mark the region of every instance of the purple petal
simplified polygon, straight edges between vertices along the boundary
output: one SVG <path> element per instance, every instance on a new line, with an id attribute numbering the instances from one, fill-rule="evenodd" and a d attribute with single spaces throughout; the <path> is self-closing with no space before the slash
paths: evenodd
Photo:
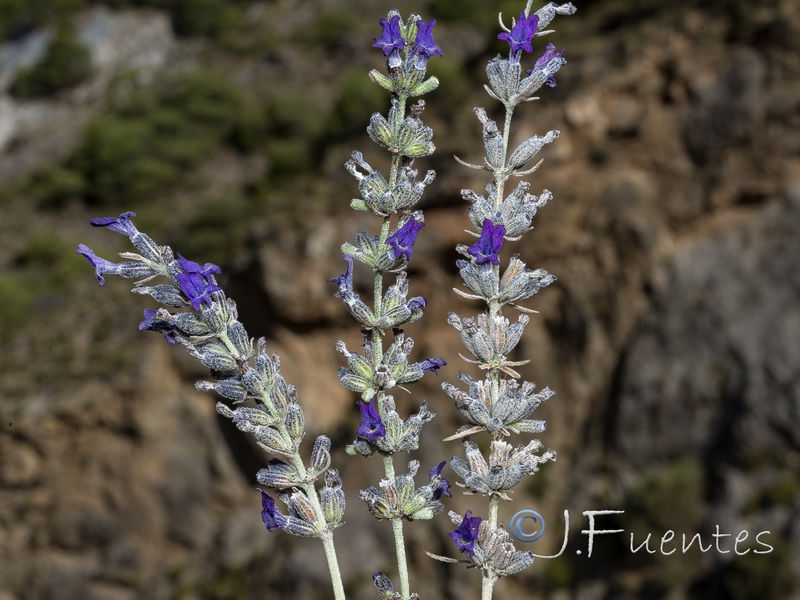
<path id="1" fill-rule="evenodd" d="M 121 275 L 121 265 L 113 263 L 96 255 L 91 249 L 83 244 L 79 244 L 76 254 L 79 254 L 85 257 L 92 267 L 94 267 L 96 277 L 100 285 L 104 285 L 105 281 L 104 274 L 110 274 Z"/>
<path id="2" fill-rule="evenodd" d="M 270 495 L 260 489 L 256 489 L 256 491 L 260 492 L 262 500 L 262 510 L 261 514 L 262 520 L 265 526 L 270 532 L 282 527 L 286 524 L 287 518 L 278 511 L 274 501 Z"/>
<path id="3" fill-rule="evenodd" d="M 431 19 L 427 24 L 422 20 L 417 20 L 418 31 L 415 41 L 416 51 L 427 59 L 430 59 L 433 55 L 442 55 L 442 50 L 435 42 L 433 38 L 432 29 L 436 23 L 436 19 Z"/>
<path id="4" fill-rule="evenodd" d="M 518 62 L 520 54 L 523 50 L 529 53 L 533 51 L 531 44 L 532 37 L 536 34 L 539 18 L 536 14 L 527 17 L 523 11 L 510 32 L 505 32 L 498 34 L 497 38 L 506 41 L 510 44 L 510 56 L 513 61 Z"/>
<path id="5" fill-rule="evenodd" d="M 439 480 L 437 487 L 433 490 L 433 499 L 438 500 L 441 496 L 452 497 L 449 491 L 451 484 L 445 478 L 441 477 L 441 472 L 447 461 L 442 461 L 439 465 L 432 467 L 429 472 L 429 481 L 433 482 L 435 478 Z"/>
<path id="6" fill-rule="evenodd" d="M 202 275 L 193 273 L 189 274 L 184 273 L 180 273 L 175 277 L 181 289 L 189 300 L 194 310 L 199 311 L 203 304 L 211 306 L 212 300 L 210 295 L 215 292 L 222 291 L 220 287 L 207 281 Z"/>
<path id="7" fill-rule="evenodd" d="M 538 69 L 542 68 L 551 61 L 556 58 L 560 58 L 563 54 L 563 50 L 556 52 L 556 48 L 554 44 L 550 43 L 546 46 L 545 52 L 537 59 L 533 69 Z"/>
<path id="8" fill-rule="evenodd" d="M 454 541 L 461 553 L 467 552 L 470 556 L 474 555 L 474 543 L 478 536 L 480 523 L 483 520 L 479 517 L 471 517 L 471 510 L 467 510 L 463 519 L 458 528 L 449 533 L 450 536 Z"/>
<path id="9" fill-rule="evenodd" d="M 423 371 L 432 371 L 438 375 L 438 369 L 448 364 L 442 358 L 436 357 L 437 358 L 426 359 L 421 363 L 421 367 Z"/>
<path id="10" fill-rule="evenodd" d="M 161 319 L 154 319 L 158 311 L 154 309 L 146 308 L 144 311 L 144 320 L 139 324 L 138 329 L 142 331 L 153 331 L 164 334 L 166 340 L 173 345 L 176 343 L 175 334 L 175 326 Z"/>
<path id="11" fill-rule="evenodd" d="M 213 283 L 213 274 L 220 274 L 221 270 L 219 266 L 209 263 L 201 266 L 199 263 L 186 259 L 179 253 L 177 261 L 184 272 L 188 274 L 198 274 L 209 280 Z"/>
<path id="12" fill-rule="evenodd" d="M 479 265 L 491 262 L 495 265 L 499 265 L 499 252 L 503 244 L 503 239 L 507 229 L 502 225 L 495 225 L 490 219 L 485 219 L 478 242 L 468 248 L 467 252 L 476 259 L 475 262 Z"/>
<path id="13" fill-rule="evenodd" d="M 364 440 L 374 445 L 378 438 L 383 437 L 386 432 L 385 426 L 379 414 L 376 402 L 374 401 L 367 403 L 359 400 L 358 403 L 361 410 L 361 414 L 362 422 L 356 433 L 357 438 Z"/>
<path id="14" fill-rule="evenodd" d="M 407 304 L 407 308 L 412 312 L 418 310 L 427 306 L 427 301 L 425 297 L 420 296 L 418 297 L 414 297 L 409 300 Z"/>
<path id="15" fill-rule="evenodd" d="M 534 67 L 526 70 L 526 73 L 530 75 L 535 71 L 546 68 L 550 62 L 561 57 L 563 54 L 563 50 L 556 52 L 556 48 L 554 44 L 550 43 L 546 47 L 545 51 L 537 60 Z M 545 85 L 555 88 L 556 84 L 555 74 L 553 73 L 546 78 Z"/>
<path id="16" fill-rule="evenodd" d="M 383 28 L 381 38 L 376 38 L 373 47 L 381 48 L 385 56 L 389 56 L 394 51 L 400 52 L 405 46 L 405 42 L 401 36 L 400 25 L 400 17 L 396 15 L 389 21 L 385 19 L 380 19 L 379 22 Z"/>
<path id="17" fill-rule="evenodd" d="M 342 294 L 353 291 L 352 275 L 353 271 L 353 258 L 348 255 L 344 255 L 344 259 L 347 263 L 347 267 L 345 273 L 337 277 L 327 280 L 327 282 L 336 283 L 339 287 Z"/>
<path id="18" fill-rule="evenodd" d="M 118 218 L 107 217 L 91 219 L 90 224 L 94 227 L 105 227 L 113 231 L 120 233 L 129 237 L 133 237 L 139 233 L 135 226 L 130 222 L 130 217 L 135 216 L 135 212 L 126 212 L 121 214 Z"/>
<path id="19" fill-rule="evenodd" d="M 410 260 L 412 253 L 414 243 L 421 228 L 425 226 L 425 222 L 417 222 L 412 216 L 396 231 L 387 239 L 386 243 L 394 249 L 395 259 L 405 255 L 406 260 Z"/>

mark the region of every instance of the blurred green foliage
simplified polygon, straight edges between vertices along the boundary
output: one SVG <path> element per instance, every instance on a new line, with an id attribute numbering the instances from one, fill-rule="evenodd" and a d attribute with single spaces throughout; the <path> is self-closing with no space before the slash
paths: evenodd
<path id="1" fill-rule="evenodd" d="M 26 285 L 23 275 L 19 272 L 0 275 L 0 340 L 6 340 L 27 320 L 31 313 L 35 296 L 34 291 Z"/>
<path id="2" fill-rule="evenodd" d="M 358 15 L 351 11 L 328 9 L 320 12 L 309 26 L 304 28 L 298 33 L 297 40 L 305 44 L 324 47 L 329 49 L 333 46 L 341 45 L 344 39 L 353 32 L 359 19 Z"/>
<path id="3" fill-rule="evenodd" d="M 86 0 L 0 0 L 0 42 L 19 38 L 29 33 L 37 27 L 62 20 L 86 5 Z"/>
<path id="4" fill-rule="evenodd" d="M 568 588 L 574 583 L 575 577 L 574 568 L 569 557 L 563 555 L 544 561 L 544 567 L 545 589 L 563 589 Z"/>
<path id="5" fill-rule="evenodd" d="M 342 138 L 365 130 L 370 115 L 375 112 L 386 112 L 386 92 L 375 84 L 362 69 L 352 69 L 345 74 L 342 81 L 338 98 L 331 112 L 328 116 L 327 131 L 328 138 Z"/>
<path id="6" fill-rule="evenodd" d="M 0 0 L 0 42 L 20 38 L 29 33 L 35 28 L 63 22 L 89 4 L 99 4 L 118 9 L 124 8 L 143 7 L 162 9 L 169 13 L 173 29 L 177 36 L 190 37 L 202 36 L 218 39 L 240 26 L 244 19 L 243 8 L 250 3 L 243 0 L 70 0 Z"/>
<path id="7" fill-rule="evenodd" d="M 29 235 L 14 261 L 14 270 L 0 277 L 0 339 L 5 339 L 24 325 L 38 304 L 51 302 L 68 287 L 78 272 L 85 272 L 85 266 L 75 259 L 73 246 L 53 231 L 35 231 Z"/>
<path id="8" fill-rule="evenodd" d="M 199 36 L 218 38 L 241 23 L 243 16 L 234 4 L 225 0 L 176 0 L 168 4 L 173 29 L 177 35 L 186 37 Z"/>
<path id="9" fill-rule="evenodd" d="M 247 242 L 248 229 L 255 208 L 241 193 L 231 192 L 209 200 L 194 208 L 192 212 L 181 225 L 181 229 L 171 246 L 187 257 L 202 257 L 203 262 L 211 262 L 215 264 L 225 264 L 230 258 L 231 254 L 241 249 Z"/>
<path id="10" fill-rule="evenodd" d="M 750 553 L 735 557 L 727 567 L 724 579 L 724 585 L 727 597 L 733 600 L 749 600 L 755 598 L 762 600 L 783 600 L 791 597 L 800 582 L 792 570 L 792 549 L 789 541 L 772 537 L 762 538 L 773 546 L 773 551 L 761 556 L 754 556 Z M 762 552 L 767 549 L 762 547 Z"/>
<path id="11" fill-rule="evenodd" d="M 17 98 L 30 98 L 47 97 L 78 84 L 85 80 L 92 73 L 91 52 L 77 40 L 71 28 L 65 26 L 60 28 L 50 43 L 47 50 L 41 60 L 30 68 L 20 70 L 10 88 L 10 93 Z"/>
<path id="12" fill-rule="evenodd" d="M 432 93 L 429 103 L 435 105 L 438 90 L 446 90 L 446 94 L 451 97 L 462 98 L 468 97 L 475 87 L 481 88 L 485 79 L 483 71 L 479 72 L 481 77 L 479 81 L 472 77 L 473 73 L 464 70 L 464 65 L 459 62 L 443 56 L 434 61 L 429 62 L 428 72 L 431 76 L 435 76 L 440 80 L 439 88 Z M 447 111 L 442 115 L 447 118 L 454 118 L 458 115 L 458 111 Z"/>
<path id="13" fill-rule="evenodd" d="M 648 532 L 660 537 L 666 530 L 699 531 L 704 513 L 705 496 L 703 468 L 696 459 L 686 458 L 652 469 L 644 474 L 626 496 L 624 506 L 626 513 L 626 529 L 635 534 L 637 540 L 643 541 Z"/>
<path id="14" fill-rule="evenodd" d="M 270 160 L 270 177 L 280 180 L 305 172 L 319 159 L 322 149 L 321 141 L 325 134 L 327 124 L 325 115 L 313 101 L 306 96 L 287 95 L 276 97 L 268 103 L 265 113 L 267 137 L 267 144 Z"/>
<path id="15" fill-rule="evenodd" d="M 794 470 L 789 470 L 778 474 L 771 483 L 759 489 L 758 493 L 754 495 L 745 507 L 745 514 L 754 514 L 775 507 L 793 507 L 800 496 L 800 481 L 798 481 L 797 474 Z"/>
<path id="16" fill-rule="evenodd" d="M 524 5 L 517 0 L 499 0 L 495 2 L 487 2 L 483 0 L 461 0 L 457 3 L 450 0 L 432 0 L 429 9 L 431 16 L 443 22 L 454 23 L 464 23 L 482 31 L 496 30 L 498 26 L 498 13 L 502 13 L 505 19 L 505 23 L 510 26 L 512 17 L 517 17 Z"/>
<path id="17" fill-rule="evenodd" d="M 121 208 L 137 205 L 152 199 L 223 144 L 228 144 L 242 151 L 250 150 L 263 137 L 265 124 L 262 112 L 254 100 L 215 72 L 200 71 L 180 76 L 169 82 L 160 91 L 139 90 L 109 113 L 96 118 L 90 123 L 77 146 L 64 163 L 36 174 L 31 181 L 31 191 L 42 199 L 43 205 L 53 208 L 74 197 L 81 197 L 87 204 L 113 206 Z"/>

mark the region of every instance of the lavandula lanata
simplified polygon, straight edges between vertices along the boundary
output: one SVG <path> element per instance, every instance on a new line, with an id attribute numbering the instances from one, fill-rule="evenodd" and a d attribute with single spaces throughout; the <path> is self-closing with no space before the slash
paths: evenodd
<path id="1" fill-rule="evenodd" d="M 236 405 L 251 399 L 255 406 L 232 408 L 219 401 L 217 412 L 231 419 L 238 429 L 252 434 L 260 447 L 270 454 L 279 456 L 270 460 L 267 467 L 258 472 L 257 479 L 262 485 L 276 491 L 279 498 L 287 505 L 288 515 L 281 514 L 270 494 L 260 489 L 262 504 L 262 521 L 269 531 L 279 528 L 292 535 L 321 538 L 324 546 L 336 599 L 341 600 L 345 597 L 332 537 L 333 530 L 341 524 L 346 501 L 337 471 L 329 468 L 331 442 L 325 435 L 316 438 L 307 466 L 300 455 L 300 444 L 304 434 L 304 419 L 294 386 L 288 384 L 280 374 L 280 357 L 267 354 L 265 339 L 259 339 L 255 348 L 243 325 L 239 322 L 235 303 L 227 298 L 213 276 L 220 273 L 220 268 L 209 263 L 201 265 L 174 253 L 170 247 L 157 245 L 151 238 L 137 229 L 130 220 L 134 213 L 126 212 L 116 218 L 92 219 L 91 224 L 96 227 L 104 227 L 127 236 L 140 253 L 121 252 L 122 263 L 113 263 L 98 256 L 82 243 L 77 250 L 94 268 L 99 283 L 104 286 L 104 276 L 110 274 L 136 280 L 132 292 L 148 295 L 167 308 L 146 309 L 139 329 L 162 333 L 170 344 L 183 344 L 190 354 L 210 369 L 214 381 L 199 381 L 195 386 L 201 390 L 214 390 L 226 400 Z M 324 474 L 324 484 L 319 490 L 314 483 Z M 149 284 L 157 277 L 167 279 L 166 283 Z"/>
<path id="2" fill-rule="evenodd" d="M 461 194 L 470 203 L 469 218 L 476 231 L 477 242 L 470 246 L 459 245 L 456 250 L 465 257 L 456 263 L 468 292 L 456 289 L 459 296 L 484 302 L 487 309 L 473 318 L 451 313 L 447 321 L 457 330 L 473 359 L 463 358 L 486 372 L 482 381 L 461 373 L 458 378 L 469 387 L 466 391 L 447 382 L 441 385 L 468 423 L 447 440 L 465 439 L 466 460 L 453 456 L 450 466 L 462 479 L 466 493 L 489 496 L 489 515 L 487 520 L 468 512 L 463 516 L 451 511 L 450 516 L 457 528 L 450 534 L 459 550 L 470 557 L 466 563 L 482 569 L 482 600 L 490 599 L 497 578 L 517 573 L 533 563 L 533 554 L 516 550 L 503 526 L 498 526 L 499 499 L 510 500 L 508 493 L 525 476 L 535 473 L 543 462 L 556 459 L 552 449 L 537 455 L 542 445 L 537 439 L 516 448 L 503 439 L 511 434 L 543 432 L 545 422 L 528 418 L 539 404 L 554 394 L 546 387 L 537 393 L 534 384 L 521 379 L 515 368 L 530 361 L 511 361 L 508 357 L 519 341 L 533 311 L 519 305 L 556 279 L 543 269 L 531 270 L 514 254 L 501 275 L 501 251 L 506 241 L 517 241 L 530 229 L 534 215 L 552 196 L 546 189 L 539 196 L 528 194 L 529 184 L 521 181 L 509 194 L 505 185 L 510 178 L 528 175 L 540 165 L 527 166 L 542 147 L 556 139 L 560 132 L 551 130 L 544 136 L 532 136 L 509 153 L 509 141 L 513 112 L 520 103 L 537 99 L 532 95 L 544 85 L 555 86 L 555 73 L 566 62 L 550 43 L 532 67 L 523 72 L 522 55 L 533 51 L 532 40 L 549 32 L 543 30 L 557 14 L 566 15 L 576 12 L 572 5 L 550 3 L 531 15 L 531 0 L 510 29 L 497 36 L 511 45 L 508 57 L 495 57 L 487 66 L 489 96 L 503 104 L 505 113 L 502 132 L 482 107 L 474 110 L 483 127 L 485 157 L 482 165 L 461 164 L 474 169 L 488 171 L 493 176 L 483 195 L 464 189 Z M 491 438 L 488 461 L 468 436 L 487 431 Z M 522 313 L 513 324 L 501 310 L 511 306 Z"/>
<path id="3" fill-rule="evenodd" d="M 372 140 L 391 153 L 388 178 L 367 164 L 359 152 L 354 152 L 346 167 L 357 180 L 361 197 L 350 202 L 352 209 L 371 212 L 381 220 L 378 235 L 356 234 L 355 244 L 345 243 L 342 248 L 347 267 L 344 274 L 330 281 L 339 285 L 338 295 L 361 326 L 363 337 L 363 354 L 350 352 L 341 340 L 335 348 L 346 357 L 347 367 L 340 368 L 339 377 L 343 386 L 360 394 L 361 424 L 356 433 L 356 440 L 347 449 L 350 454 L 366 456 L 378 453 L 383 458 L 385 477 L 378 486 L 361 491 L 361 495 L 373 517 L 390 520 L 395 540 L 400 591 L 396 592 L 387 577 L 379 572 L 374 577 L 376 586 L 383 597 L 407 600 L 412 597 L 409 584 L 402 520 L 429 519 L 443 510 L 439 497 L 449 494 L 449 484 L 441 477 L 442 463 L 431 468 L 427 484 L 416 489 L 414 479 L 420 463 L 412 460 L 407 474 L 396 475 L 392 456 L 398 452 L 410 452 L 418 447 L 421 429 L 434 415 L 423 402 L 416 413 L 404 420 L 397 411 L 394 398 L 389 391 L 420 380 L 426 371 L 436 371 L 446 363 L 439 357 L 409 364 L 413 341 L 404 335 L 401 327 L 420 318 L 427 301 L 422 297 L 408 298 L 409 288 L 406 271 L 417 235 L 424 224 L 422 212 L 414 209 L 427 185 L 433 181 L 435 173 L 430 170 L 420 182 L 412 161 L 433 153 L 432 130 L 421 122 L 424 103 L 421 99 L 409 107 L 407 102 L 434 89 L 439 84 L 435 77 L 426 79 L 427 61 L 442 51 L 433 40 L 432 31 L 435 21 L 425 22 L 413 13 L 404 23 L 397 11 L 390 11 L 386 19 L 381 19 L 382 35 L 374 42 L 387 58 L 388 75 L 373 69 L 371 79 L 390 93 L 391 102 L 387 117 L 375 112 L 371 117 L 367 131 Z M 353 269 L 356 262 L 373 271 L 373 296 L 371 309 L 353 289 Z M 386 350 L 383 345 L 386 330 L 391 330 L 394 339 Z M 394 275 L 394 282 L 384 291 L 384 276 Z"/>

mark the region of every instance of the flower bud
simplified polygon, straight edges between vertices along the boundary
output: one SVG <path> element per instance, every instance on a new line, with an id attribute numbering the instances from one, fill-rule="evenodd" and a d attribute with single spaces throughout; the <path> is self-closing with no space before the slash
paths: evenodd
<path id="1" fill-rule="evenodd" d="M 247 360 L 252 354 L 252 345 L 247 332 L 241 322 L 235 320 L 227 327 L 227 336 L 229 340 L 234 347 L 236 352 L 236 358 L 241 361 Z"/>
<path id="2" fill-rule="evenodd" d="M 292 465 L 274 457 L 268 462 L 268 467 L 259 470 L 256 476 L 258 482 L 271 488 L 276 489 L 284 489 L 301 485 L 302 482 L 296 469 Z"/>
<path id="3" fill-rule="evenodd" d="M 327 436 L 321 435 L 316 438 L 311 455 L 311 471 L 316 474 L 323 472 L 329 467 L 331 460 L 330 454 L 331 442 Z"/>
<path id="4" fill-rule="evenodd" d="M 292 403 L 287 406 L 285 421 L 284 422 L 288 432 L 295 444 L 299 444 L 304 434 L 304 417 L 303 412 L 299 404 Z"/>
<path id="5" fill-rule="evenodd" d="M 386 575 L 380 572 L 376 572 L 373 576 L 373 581 L 380 595 L 385 599 L 393 598 L 395 594 L 392 583 Z"/>
<path id="6" fill-rule="evenodd" d="M 341 488 L 342 482 L 337 470 L 329 470 L 325 476 L 325 485 L 320 492 L 320 499 L 324 517 L 327 523 L 335 525 L 340 524 L 344 514 L 345 508 L 345 495 Z"/>

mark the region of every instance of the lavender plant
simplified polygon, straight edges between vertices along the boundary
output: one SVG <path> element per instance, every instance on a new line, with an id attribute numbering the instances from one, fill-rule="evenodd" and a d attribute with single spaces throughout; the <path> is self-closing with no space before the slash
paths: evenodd
<path id="1" fill-rule="evenodd" d="M 421 121 L 425 101 L 417 99 L 439 86 L 437 79 L 426 74 L 428 60 L 441 53 L 432 36 L 435 20 L 425 21 L 413 13 L 404 22 L 397 11 L 390 11 L 374 44 L 387 58 L 387 72 L 372 71 L 369 77 L 391 95 L 387 115 L 373 114 L 366 129 L 371 139 L 390 153 L 388 177 L 371 167 L 357 151 L 345 167 L 357 179 L 360 197 L 351 201 L 352 209 L 372 212 L 380 221 L 376 236 L 358 232 L 354 242 L 342 245 L 346 272 L 328 281 L 338 286 L 337 295 L 360 326 L 363 338 L 361 352 L 351 352 L 340 339 L 334 347 L 347 361 L 338 374 L 341 385 L 359 394 L 361 421 L 347 454 L 381 457 L 386 478 L 359 493 L 373 517 L 392 523 L 400 591 L 383 572 L 372 576 L 381 597 L 393 600 L 419 598 L 410 588 L 402 521 L 429 519 L 443 511 L 442 497 L 450 497 L 450 483 L 442 476 L 445 460 L 429 468 L 427 482 L 417 487 L 418 460 L 409 461 L 407 473 L 396 474 L 393 455 L 418 449 L 422 427 L 434 417 L 423 400 L 409 417 L 401 418 L 393 394 L 446 365 L 440 357 L 411 362 L 413 342 L 401 328 L 421 317 L 427 302 L 422 296 L 409 297 L 408 266 L 417 236 L 425 225 L 423 213 L 415 208 L 436 173 L 429 170 L 421 180 L 412 163 L 433 153 L 432 130 Z M 515 368 L 527 362 L 507 359 L 519 342 L 531 311 L 519 305 L 556 279 L 542 269 L 530 270 L 514 255 L 501 277 L 499 257 L 505 241 L 516 241 L 530 229 L 533 216 L 552 196 L 546 190 L 537 197 L 528 193 L 529 185 L 523 182 L 506 195 L 505 183 L 513 176 L 524 176 L 537 169 L 525 167 L 543 146 L 558 137 L 558 131 L 532 137 L 508 153 L 511 118 L 516 105 L 531 100 L 541 85 L 555 85 L 554 73 L 566 62 L 551 44 L 523 77 L 520 59 L 556 14 L 573 14 L 574 6 L 550 4 L 532 15 L 531 2 L 500 38 L 510 42 L 509 58 L 496 57 L 488 65 L 488 93 L 506 107 L 503 133 L 482 108 L 475 111 L 481 122 L 486 156 L 483 165 L 465 165 L 492 173 L 485 196 L 464 189 L 477 242 L 456 248 L 465 257 L 457 263 L 468 292 L 456 290 L 463 297 L 484 302 L 487 310 L 475 317 L 449 316 L 473 359 L 466 359 L 487 372 L 483 381 L 459 374 L 468 391 L 445 382 L 442 387 L 468 422 L 450 439 L 465 439 L 466 460 L 454 456 L 450 464 L 468 493 L 489 496 L 489 518 L 449 513 L 456 527 L 450 534 L 456 545 L 483 574 L 482 598 L 490 598 L 497 578 L 519 572 L 533 562 L 532 554 L 516 550 L 497 520 L 499 499 L 509 500 L 510 489 L 556 455 L 551 450 L 537 455 L 541 445 L 537 440 L 515 448 L 503 439 L 513 433 L 538 433 L 545 425 L 527 416 L 553 393 L 547 388 L 535 393 L 533 383 L 521 382 Z M 300 445 L 306 431 L 296 389 L 280 375 L 280 358 L 269 354 L 264 337 L 254 342 L 238 319 L 236 305 L 216 283 L 217 265 L 196 263 L 155 242 L 132 224 L 133 211 L 114 217 L 91 219 L 90 224 L 127 236 L 139 252 L 121 252 L 122 263 L 107 261 L 81 243 L 76 251 L 90 263 L 101 286 L 107 274 L 135 280 L 132 292 L 149 296 L 162 307 L 145 309 L 139 329 L 162 333 L 170 344 L 180 344 L 211 372 L 211 379 L 197 382 L 197 389 L 217 392 L 224 400 L 216 409 L 242 431 L 253 435 L 259 446 L 273 456 L 259 472 L 262 523 L 268 529 L 322 540 L 336 600 L 345 598 L 332 532 L 344 522 L 345 498 L 338 471 L 331 468 L 331 442 L 325 435 L 317 436 L 306 462 Z M 372 271 L 371 307 L 354 289 L 355 264 Z M 491 439 L 488 461 L 468 436 L 486 431 Z M 513 324 L 501 313 L 506 306 L 523 312 Z M 284 515 L 273 496 L 287 506 Z"/>
<path id="2" fill-rule="evenodd" d="M 530 184 L 521 182 L 509 193 L 505 186 L 511 178 L 533 174 L 542 161 L 529 168 L 528 164 L 543 147 L 557 138 L 559 131 L 530 137 L 509 153 L 511 125 L 514 112 L 519 104 L 537 99 L 534 95 L 543 85 L 556 86 L 555 73 L 567 62 L 551 43 L 523 75 L 522 54 L 533 52 L 532 39 L 552 32 L 543 30 L 556 15 L 574 14 L 574 5 L 550 3 L 531 15 L 531 0 L 516 20 L 497 37 L 510 43 L 509 56 L 493 58 L 487 65 L 487 93 L 503 105 L 505 114 L 502 131 L 482 107 L 474 110 L 482 126 L 485 157 L 481 166 L 457 160 L 470 169 L 489 171 L 492 178 L 482 195 L 466 188 L 461 195 L 470 203 L 469 218 L 476 231 L 467 231 L 478 239 L 473 245 L 457 245 L 457 251 L 465 257 L 456 263 L 468 292 L 455 288 L 457 295 L 486 304 L 484 312 L 470 318 L 451 312 L 447 320 L 459 333 L 463 343 L 473 358 L 461 357 L 486 373 L 482 380 L 460 373 L 457 378 L 468 387 L 466 391 L 448 382 L 441 384 L 467 422 L 449 440 L 464 439 L 466 458 L 453 457 L 449 465 L 463 481 L 456 483 L 468 493 L 489 496 L 489 519 L 473 515 L 470 509 L 463 516 L 452 511 L 448 514 L 457 528 L 449 533 L 460 552 L 467 554 L 470 560 L 461 561 L 430 555 L 442 561 L 463 563 L 480 568 L 482 575 L 482 600 L 489 600 L 498 577 L 516 574 L 533 563 L 533 554 L 515 549 L 506 530 L 498 522 L 499 500 L 511 500 L 509 493 L 526 476 L 536 473 L 542 463 L 556 459 L 556 452 L 549 450 L 537 455 L 543 444 L 537 440 L 515 447 L 504 439 L 512 434 L 543 432 L 546 423 L 528 418 L 539 405 L 554 394 L 547 386 L 537 393 L 533 383 L 521 380 L 515 368 L 530 362 L 509 360 L 509 355 L 518 344 L 533 311 L 519 304 L 555 281 L 555 276 L 542 269 L 531 270 L 514 254 L 501 276 L 500 254 L 506 241 L 517 241 L 532 228 L 532 218 L 553 196 L 547 189 L 537 196 L 529 193 Z M 469 436 L 486 431 L 491 439 L 488 460 Z M 521 312 L 514 324 L 502 313 L 505 306 Z"/>

